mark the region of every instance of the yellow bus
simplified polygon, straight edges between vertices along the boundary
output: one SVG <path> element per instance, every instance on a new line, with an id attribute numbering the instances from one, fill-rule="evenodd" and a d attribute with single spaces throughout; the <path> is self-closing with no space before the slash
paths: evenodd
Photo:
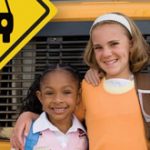
<path id="1" fill-rule="evenodd" d="M 9 150 L 10 146 L 9 139 L 14 125 L 19 113 L 23 98 L 25 97 L 28 88 L 35 77 L 37 75 L 41 72 L 45 64 L 52 63 L 57 63 L 62 62 L 69 63 L 77 67 L 83 76 L 88 67 L 84 63 L 82 59 L 82 54 L 87 42 L 89 35 L 89 29 L 92 22 L 95 18 L 103 13 L 108 12 L 120 12 L 124 13 L 135 20 L 136 23 L 139 27 L 142 32 L 145 39 L 150 43 L 150 4 L 149 0 L 130 0 L 126 1 L 118 0 L 53 0 L 54 5 L 57 7 L 58 11 L 57 15 L 20 51 L 0 72 L 0 150 Z M 150 68 L 149 66 L 144 72 L 149 72 Z"/>

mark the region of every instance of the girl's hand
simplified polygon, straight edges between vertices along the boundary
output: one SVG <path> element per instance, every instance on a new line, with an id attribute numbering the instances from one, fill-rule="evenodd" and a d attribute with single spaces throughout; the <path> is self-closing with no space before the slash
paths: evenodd
<path id="1" fill-rule="evenodd" d="M 91 68 L 86 72 L 86 73 L 84 77 L 86 81 L 94 86 L 97 86 L 99 84 L 100 80 L 100 78 L 104 76 L 102 72 L 100 73 L 99 74 L 98 70 Z"/>
<path id="2" fill-rule="evenodd" d="M 24 138 L 28 135 L 32 121 L 36 119 L 39 115 L 31 112 L 23 112 L 19 117 L 16 122 L 16 124 L 13 130 L 12 135 L 10 139 L 10 141 L 11 147 L 15 148 L 17 150 L 23 150 L 24 148 Z"/>

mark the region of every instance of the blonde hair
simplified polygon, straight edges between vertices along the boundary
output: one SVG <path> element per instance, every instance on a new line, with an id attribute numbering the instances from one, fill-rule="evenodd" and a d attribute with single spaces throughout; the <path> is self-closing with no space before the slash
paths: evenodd
<path id="1" fill-rule="evenodd" d="M 132 40 L 133 45 L 130 52 L 129 57 L 129 63 L 131 72 L 135 73 L 136 72 L 140 71 L 145 65 L 149 63 L 150 50 L 150 46 L 149 45 L 144 38 L 142 34 L 138 28 L 135 24 L 130 18 L 123 14 L 119 13 L 111 13 L 113 14 L 117 14 L 122 16 L 127 20 L 130 25 L 131 30 L 132 34 L 132 36 L 129 32 L 127 28 L 126 28 L 121 24 L 116 21 L 108 20 L 102 21 L 104 22 L 99 22 L 93 25 L 90 32 L 92 35 L 92 30 L 98 26 L 104 24 L 118 24 L 124 28 L 126 32 L 127 36 L 130 40 Z M 93 45 L 91 37 L 91 34 L 87 45 L 84 52 L 84 56 L 83 57 L 85 62 L 88 66 L 96 69 L 99 70 L 101 69 L 97 63 L 95 57 L 93 49 Z"/>

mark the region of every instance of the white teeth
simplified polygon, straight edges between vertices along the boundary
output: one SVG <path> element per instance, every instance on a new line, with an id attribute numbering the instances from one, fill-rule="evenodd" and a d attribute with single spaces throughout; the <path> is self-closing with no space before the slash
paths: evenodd
<path id="1" fill-rule="evenodd" d="M 65 108 L 53 108 L 53 111 L 56 113 L 63 113 L 65 110 Z"/>
<path id="2" fill-rule="evenodd" d="M 114 59 L 116 60 L 105 61 L 106 64 L 110 65 L 116 62 L 118 60 Z"/>

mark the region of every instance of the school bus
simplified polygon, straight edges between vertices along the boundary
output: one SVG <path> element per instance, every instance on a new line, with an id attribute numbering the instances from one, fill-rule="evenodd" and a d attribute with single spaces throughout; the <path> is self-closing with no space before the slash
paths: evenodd
<path id="1" fill-rule="evenodd" d="M 139 27 L 145 39 L 150 43 L 150 4 L 149 0 L 132 0 L 128 1 L 116 0 L 53 0 L 54 5 L 57 7 L 58 11 L 57 15 L 20 51 L 0 72 L 0 150 L 9 150 L 10 148 L 9 138 L 11 134 L 13 127 L 18 116 L 22 100 L 25 96 L 28 88 L 36 75 L 40 73 L 45 65 L 45 64 L 50 63 L 57 63 L 64 62 L 69 63 L 77 67 L 80 71 L 83 76 L 87 68 L 82 59 L 82 54 L 88 40 L 89 36 L 89 30 L 93 20 L 98 16 L 106 12 L 119 12 L 124 13 L 135 20 L 136 23 Z M 144 72 L 149 72 L 150 68 L 149 66 Z"/>

